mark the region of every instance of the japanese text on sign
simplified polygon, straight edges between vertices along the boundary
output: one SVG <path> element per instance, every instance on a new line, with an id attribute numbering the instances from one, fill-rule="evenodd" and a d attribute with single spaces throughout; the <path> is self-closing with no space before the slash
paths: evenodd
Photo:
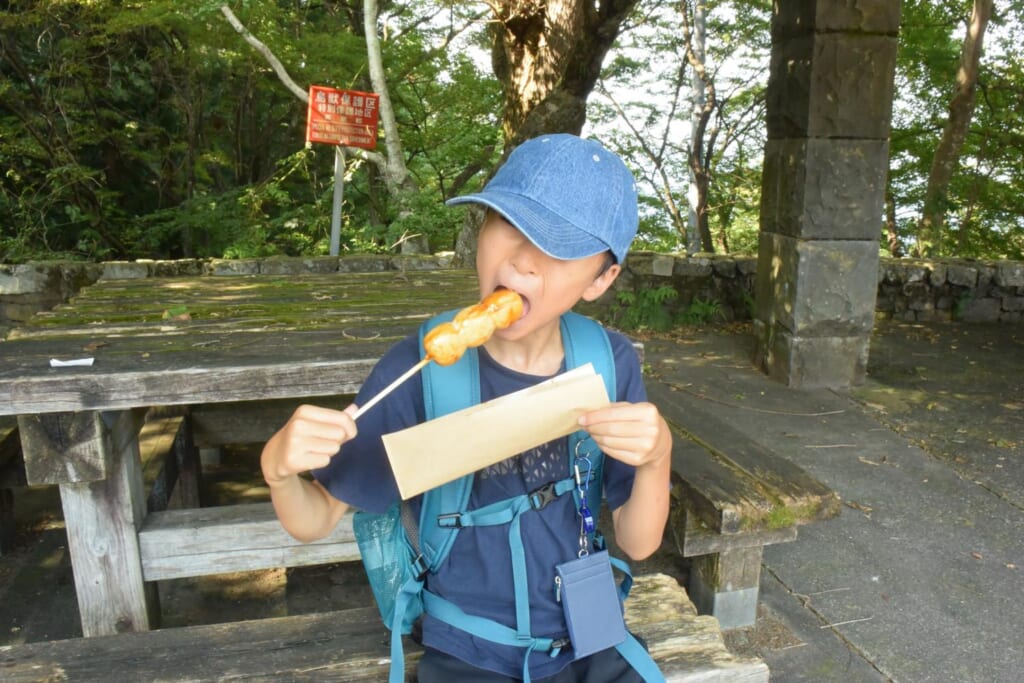
<path id="1" fill-rule="evenodd" d="M 306 140 L 312 142 L 375 149 L 377 137 L 379 96 L 374 93 L 335 89 L 322 86 L 310 86 Z"/>

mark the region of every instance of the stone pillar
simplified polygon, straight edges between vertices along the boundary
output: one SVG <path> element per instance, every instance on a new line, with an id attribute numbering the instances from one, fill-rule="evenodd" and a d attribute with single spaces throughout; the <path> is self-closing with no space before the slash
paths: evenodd
<path id="1" fill-rule="evenodd" d="M 888 157 L 888 145 L 900 9 L 898 0 L 776 0 L 772 25 L 771 69 L 767 95 L 767 139 L 764 162 L 756 298 L 757 364 L 772 377 L 795 387 L 846 387 L 863 381 L 874 315 Z"/>

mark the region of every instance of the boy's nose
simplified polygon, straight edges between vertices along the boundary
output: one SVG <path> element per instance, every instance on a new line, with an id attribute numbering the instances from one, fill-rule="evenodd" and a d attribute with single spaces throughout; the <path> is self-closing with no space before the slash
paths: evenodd
<path id="1" fill-rule="evenodd" d="M 525 274 L 533 274 L 537 271 L 537 266 L 540 254 L 539 250 L 528 240 L 524 239 L 512 253 L 510 261 L 515 269 L 519 272 Z"/>

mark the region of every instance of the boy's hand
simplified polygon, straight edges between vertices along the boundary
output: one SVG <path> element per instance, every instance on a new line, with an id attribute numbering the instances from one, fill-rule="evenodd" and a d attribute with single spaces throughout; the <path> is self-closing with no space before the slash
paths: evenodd
<path id="1" fill-rule="evenodd" d="M 613 458 L 636 467 L 636 473 L 629 499 L 622 505 L 612 511 L 616 542 L 621 550 L 634 560 L 643 560 L 660 547 L 668 514 L 672 440 L 671 432 L 657 408 L 651 403 L 631 403 L 621 402 L 584 414 L 580 419 L 580 424 L 592 437 L 604 453 Z"/>
<path id="2" fill-rule="evenodd" d="M 302 405 L 297 408 L 285 425 L 268 440 L 261 454 L 261 467 L 264 478 L 270 487 L 281 484 L 295 475 L 314 469 L 326 466 L 344 443 L 352 439 L 357 433 L 356 423 L 350 415 L 358 408 L 353 403 L 341 411 L 309 405 Z"/>
<path id="3" fill-rule="evenodd" d="M 605 454 L 616 459 L 639 468 L 648 465 L 659 465 L 670 455 L 671 441 L 668 429 L 656 406 L 650 403 L 638 403 L 618 402 L 603 408 L 586 413 L 580 417 L 579 423 L 591 436 Z"/>

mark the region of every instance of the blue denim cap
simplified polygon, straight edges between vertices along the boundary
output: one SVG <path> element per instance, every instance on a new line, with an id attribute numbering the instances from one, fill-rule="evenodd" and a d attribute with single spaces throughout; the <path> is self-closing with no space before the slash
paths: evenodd
<path id="1" fill-rule="evenodd" d="M 576 260 L 610 250 L 619 264 L 623 262 L 638 228 L 637 196 L 634 177 L 619 157 L 594 141 L 567 134 L 548 134 L 524 142 L 514 149 L 505 162 L 481 192 L 453 198 L 447 201 L 448 206 L 473 203 L 482 204 L 499 213 L 548 255 L 561 260 Z"/>

